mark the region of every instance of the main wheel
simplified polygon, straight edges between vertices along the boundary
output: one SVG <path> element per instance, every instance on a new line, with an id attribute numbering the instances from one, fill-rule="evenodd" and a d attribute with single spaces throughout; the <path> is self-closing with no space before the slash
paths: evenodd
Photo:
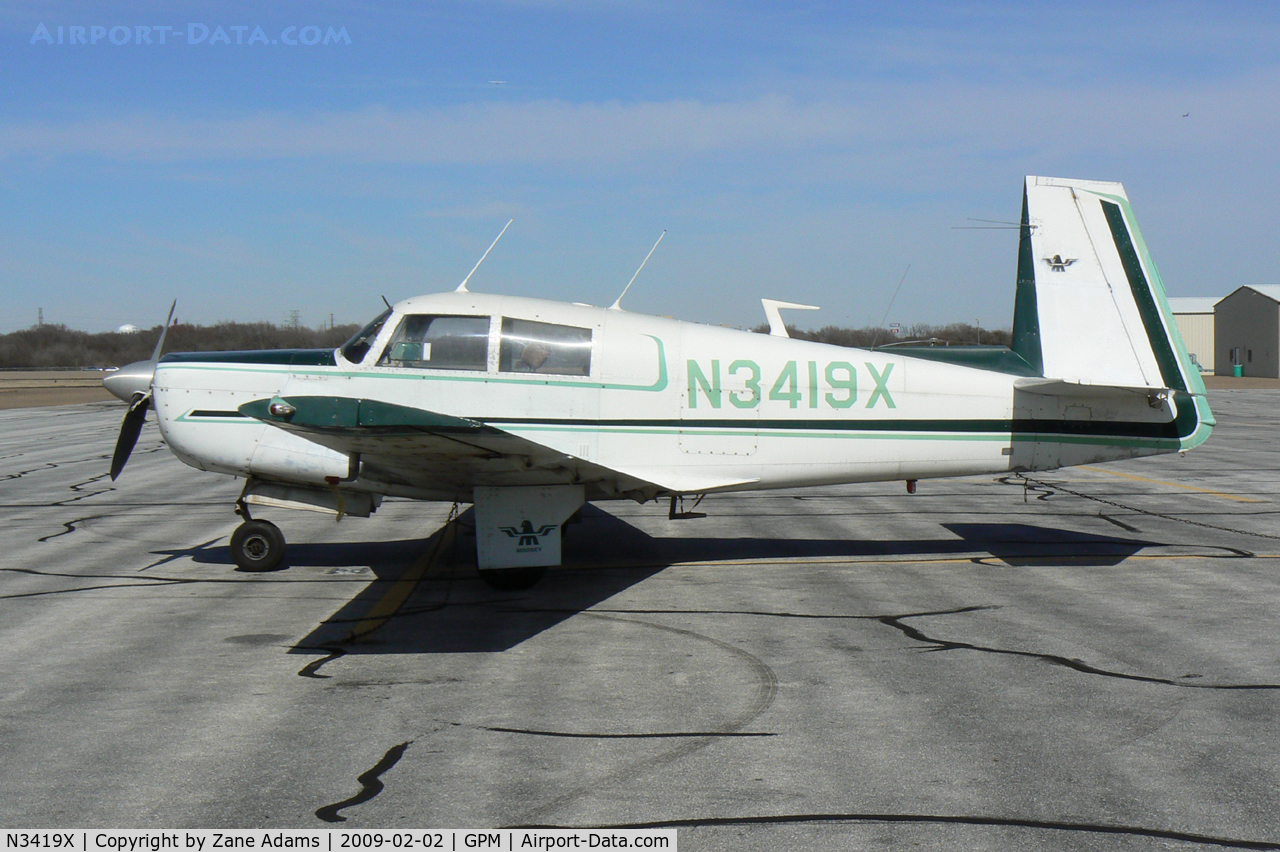
<path id="1" fill-rule="evenodd" d="M 240 570 L 259 572 L 272 570 L 279 565 L 285 552 L 286 544 L 283 534 L 277 526 L 270 522 L 261 520 L 250 520 L 241 524 L 231 536 L 230 545 L 232 557 Z"/>
<path id="2" fill-rule="evenodd" d="M 526 567 L 479 570 L 479 574 L 482 580 L 492 588 L 505 591 L 512 591 L 529 589 L 541 579 L 547 569 L 544 565 L 535 567 Z"/>

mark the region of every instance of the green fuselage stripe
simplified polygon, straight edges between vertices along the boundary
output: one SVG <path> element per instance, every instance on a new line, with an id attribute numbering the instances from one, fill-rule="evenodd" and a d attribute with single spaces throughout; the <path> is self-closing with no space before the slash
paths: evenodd
<path id="1" fill-rule="evenodd" d="M 190 363 L 194 362 L 298 366 L 337 366 L 333 349 L 278 349 L 276 350 L 245 350 L 198 352 L 175 352 L 162 356 L 161 362 L 167 364 Z"/>

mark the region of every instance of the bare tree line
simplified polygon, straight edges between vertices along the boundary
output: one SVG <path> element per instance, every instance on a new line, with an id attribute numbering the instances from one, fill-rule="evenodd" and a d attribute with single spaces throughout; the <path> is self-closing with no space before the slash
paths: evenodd
<path id="1" fill-rule="evenodd" d="M 63 325 L 47 324 L 0 336 L 0 369 L 115 367 L 150 358 L 162 329 L 161 325 L 131 333 L 116 332 L 90 333 L 70 329 Z M 209 326 L 177 324 L 169 328 L 164 351 L 216 351 L 223 350 L 309 348 L 334 348 L 355 334 L 358 325 L 342 325 L 321 330 L 259 322 L 255 323 L 222 322 Z"/>
<path id="2" fill-rule="evenodd" d="M 158 326 L 132 333 L 115 332 L 91 333 L 70 329 L 63 325 L 49 324 L 0 335 L 0 369 L 35 369 L 115 367 L 150 358 L 163 327 Z M 180 324 L 172 326 L 166 339 L 165 351 L 211 351 L 297 348 L 335 348 L 353 335 L 359 326 L 352 324 L 321 330 L 260 322 L 252 323 L 222 322 L 209 326 Z M 890 329 L 870 327 L 852 330 L 829 325 L 815 331 L 788 328 L 792 338 L 860 348 L 912 341 L 928 341 L 938 345 L 984 344 L 1009 345 L 1010 331 L 983 329 L 967 324 L 955 323 L 941 326 L 918 324 L 909 327 L 904 334 L 895 336 Z M 767 324 L 751 329 L 757 332 L 768 332 Z"/>
<path id="3" fill-rule="evenodd" d="M 848 347 L 867 348 L 897 344 L 916 343 L 934 345 L 987 345 L 1010 346 L 1011 334 L 1010 330 L 981 328 L 967 323 L 954 323 L 943 325 L 934 325 L 917 323 L 895 334 L 893 329 L 873 327 L 851 329 L 834 326 L 826 326 L 815 331 L 797 329 L 787 326 L 788 334 L 794 338 Z M 768 333 L 769 325 L 762 324 L 750 330 L 760 333 Z"/>

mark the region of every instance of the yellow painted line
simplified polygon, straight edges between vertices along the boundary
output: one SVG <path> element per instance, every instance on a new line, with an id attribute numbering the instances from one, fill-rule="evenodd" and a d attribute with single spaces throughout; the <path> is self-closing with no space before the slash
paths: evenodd
<path id="1" fill-rule="evenodd" d="M 1164 485 L 1194 491 L 1241 502 L 1256 503 L 1268 502 L 1265 500 L 1246 497 L 1174 482 L 1152 479 L 1128 473 L 1081 465 L 1080 469 L 1097 473 L 1101 473 L 1147 483 Z"/>
<path id="2" fill-rule="evenodd" d="M 451 521 L 430 539 L 422 555 L 405 573 L 401 578 L 393 582 L 381 599 L 375 603 L 363 620 L 359 622 L 340 643 L 347 643 L 360 639 L 384 625 L 402 606 L 428 572 L 440 562 L 440 558 L 449 551 L 456 537 L 457 522 Z"/>

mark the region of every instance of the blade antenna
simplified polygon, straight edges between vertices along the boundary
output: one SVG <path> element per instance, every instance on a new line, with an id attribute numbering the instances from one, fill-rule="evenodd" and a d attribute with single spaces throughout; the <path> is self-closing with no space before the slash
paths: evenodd
<path id="1" fill-rule="evenodd" d="M 892 296 L 880 325 L 883 328 L 894 302 L 910 269 L 911 264 L 908 264 Z M 871 348 L 875 348 L 878 342 L 878 335 L 880 330 L 878 327 Z"/>
<path id="2" fill-rule="evenodd" d="M 620 304 L 623 298 L 640 273 L 644 266 L 652 255 L 664 237 L 667 231 L 664 229 L 655 243 L 638 268 L 633 276 L 617 299 L 610 307 L 611 310 L 622 310 Z"/>
<path id="3" fill-rule="evenodd" d="M 498 242 L 514 219 L 510 219 L 473 268 L 463 280 L 456 290 L 456 292 L 469 292 L 467 288 L 467 284 L 469 280 L 482 263 L 493 248 Z"/>

